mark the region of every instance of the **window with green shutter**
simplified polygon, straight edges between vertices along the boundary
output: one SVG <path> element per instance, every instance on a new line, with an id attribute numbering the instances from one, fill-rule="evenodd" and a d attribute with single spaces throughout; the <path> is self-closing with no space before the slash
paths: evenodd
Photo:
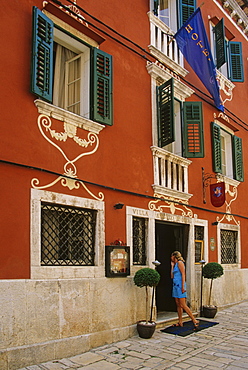
<path id="1" fill-rule="evenodd" d="M 230 70 L 230 75 L 229 77 L 231 81 L 242 82 L 244 81 L 243 69 L 242 54 L 242 43 L 240 42 L 229 42 L 229 50 Z"/>
<path id="2" fill-rule="evenodd" d="M 221 19 L 213 29 L 214 33 L 215 45 L 215 49 L 214 51 L 217 68 L 229 79 L 234 82 L 243 82 L 244 80 L 243 64 L 242 51 L 242 42 L 227 41 L 225 34 L 224 19 Z"/>
<path id="3" fill-rule="evenodd" d="M 212 122 L 212 144 L 213 166 L 213 171 L 224 175 L 228 177 L 236 179 L 238 181 L 244 181 L 243 166 L 242 141 L 242 139 L 238 137 L 233 135 L 222 128 L 216 123 Z"/>
<path id="4" fill-rule="evenodd" d="M 204 156 L 203 128 L 202 107 L 202 102 L 184 102 L 183 106 L 184 122 L 184 153 L 185 157 L 190 158 L 203 158 Z"/>
<path id="5" fill-rule="evenodd" d="M 194 0 L 179 0 L 178 9 L 179 7 L 179 24 L 178 28 L 180 28 L 188 19 L 194 12 L 196 9 L 196 1 Z"/>
<path id="6" fill-rule="evenodd" d="M 215 51 L 217 68 L 219 68 L 226 63 L 227 59 L 226 45 L 225 34 L 224 23 L 224 19 L 222 18 L 217 24 L 214 28 L 215 36 Z"/>
<path id="7" fill-rule="evenodd" d="M 102 124 L 112 125 L 112 56 L 96 48 L 90 46 L 75 36 L 58 27 L 44 14 L 34 6 L 33 15 L 33 47 L 32 70 L 32 92 L 39 97 L 61 108 L 90 119 Z"/>
<path id="8" fill-rule="evenodd" d="M 112 125 L 112 56 L 98 49 L 94 48 L 93 51 L 93 75 L 92 88 L 93 92 L 92 94 L 93 98 L 92 111 L 92 119 L 98 122 L 103 124 Z"/>
<path id="9" fill-rule="evenodd" d="M 171 79 L 166 82 L 160 86 L 157 87 L 157 104 L 158 110 L 157 108 L 158 118 L 158 146 L 163 147 L 171 143 L 175 140 L 174 135 L 174 81 L 172 77 Z"/>
<path id="10" fill-rule="evenodd" d="M 242 150 L 242 139 L 236 136 L 233 136 L 233 148 L 234 166 L 234 171 L 235 179 L 239 181 L 244 181 L 243 161 Z"/>
<path id="11" fill-rule="evenodd" d="M 183 156 L 189 158 L 204 158 L 204 138 L 203 125 L 202 102 L 185 102 L 183 103 L 174 96 L 174 79 L 172 78 L 160 86 L 157 87 L 157 107 L 158 129 L 158 146 L 166 150 L 179 156 Z"/>
<path id="12" fill-rule="evenodd" d="M 212 123 L 212 135 L 213 161 L 213 168 L 214 172 L 222 173 L 222 169 L 221 152 L 221 144 L 220 127 L 216 124 L 213 121 Z"/>
<path id="13" fill-rule="evenodd" d="M 33 7 L 33 39 L 32 62 L 31 89 L 32 92 L 37 95 L 50 102 L 52 101 L 52 92 L 53 70 L 53 22 L 40 11 L 37 7 Z"/>

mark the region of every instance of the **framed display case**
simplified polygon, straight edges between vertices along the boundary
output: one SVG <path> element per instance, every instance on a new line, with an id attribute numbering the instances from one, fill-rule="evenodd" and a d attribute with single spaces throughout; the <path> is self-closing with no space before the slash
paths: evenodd
<path id="1" fill-rule="evenodd" d="M 105 246 L 105 268 L 106 276 L 109 277 L 125 277 L 129 275 L 130 275 L 130 248 L 129 246 L 117 245 L 111 245 L 109 246 Z"/>

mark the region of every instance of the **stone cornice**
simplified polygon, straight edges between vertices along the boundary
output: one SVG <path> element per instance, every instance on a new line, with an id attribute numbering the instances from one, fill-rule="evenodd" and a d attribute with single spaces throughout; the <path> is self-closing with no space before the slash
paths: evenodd
<path id="1" fill-rule="evenodd" d="M 184 83 L 179 80 L 181 79 L 172 73 L 169 69 L 163 68 L 158 65 L 155 63 L 148 63 L 147 68 L 148 72 L 151 76 L 153 78 L 160 81 L 160 83 L 167 82 L 170 78 L 175 77 L 174 82 L 174 90 L 176 98 L 177 98 L 182 101 L 191 96 L 194 92 L 195 91 L 184 84 Z"/>

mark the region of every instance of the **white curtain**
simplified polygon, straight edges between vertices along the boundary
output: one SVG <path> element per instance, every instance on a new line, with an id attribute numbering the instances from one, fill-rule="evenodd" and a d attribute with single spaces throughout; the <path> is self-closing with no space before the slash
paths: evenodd
<path id="1" fill-rule="evenodd" d="M 65 108 L 64 103 L 65 105 L 65 62 L 77 55 L 77 54 L 66 48 L 58 44 L 57 44 L 55 61 L 54 80 L 53 100 L 53 104 L 62 108 Z"/>

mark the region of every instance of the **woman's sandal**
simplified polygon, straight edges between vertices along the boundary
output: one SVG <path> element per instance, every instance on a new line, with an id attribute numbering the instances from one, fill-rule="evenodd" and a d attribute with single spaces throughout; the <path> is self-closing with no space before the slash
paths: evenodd
<path id="1" fill-rule="evenodd" d="M 178 324 L 173 324 L 172 327 L 183 327 L 183 324 L 182 324 L 176 323 Z"/>
<path id="2" fill-rule="evenodd" d="M 194 329 L 194 330 L 198 330 L 200 323 L 198 320 L 195 324 L 193 321 Z"/>

